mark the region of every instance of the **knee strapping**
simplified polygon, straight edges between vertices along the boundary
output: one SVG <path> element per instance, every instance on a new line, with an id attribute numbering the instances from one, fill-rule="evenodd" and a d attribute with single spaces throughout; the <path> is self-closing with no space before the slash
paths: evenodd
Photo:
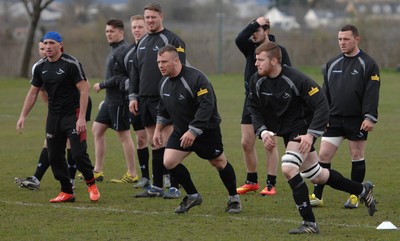
<path id="1" fill-rule="evenodd" d="M 298 168 L 300 167 L 303 162 L 303 159 L 300 153 L 291 151 L 286 151 L 285 155 L 282 156 L 282 166 L 294 166 Z"/>
<path id="2" fill-rule="evenodd" d="M 307 170 L 301 172 L 301 176 L 304 178 L 306 178 L 311 181 L 314 179 L 321 173 L 322 169 L 318 162 L 316 164 Z"/>

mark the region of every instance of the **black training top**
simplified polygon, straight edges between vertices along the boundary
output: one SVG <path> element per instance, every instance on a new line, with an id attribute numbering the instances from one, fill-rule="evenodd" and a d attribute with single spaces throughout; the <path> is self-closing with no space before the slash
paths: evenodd
<path id="1" fill-rule="evenodd" d="M 249 83 L 250 91 L 248 99 L 248 108 L 252 115 L 253 119 L 253 124 L 258 137 L 263 130 L 269 130 L 264 117 L 274 114 L 276 123 L 276 134 L 282 136 L 290 133 L 292 130 L 306 127 L 309 133 L 317 137 L 323 134 L 327 125 L 329 116 L 329 107 L 325 96 L 318 84 L 295 68 L 287 66 L 282 66 L 282 72 L 275 78 L 260 77 L 256 72 Z"/>
<path id="2" fill-rule="evenodd" d="M 139 42 L 136 48 L 136 57 L 134 63 L 134 67 L 131 72 L 130 78 L 129 97 L 130 100 L 134 99 L 139 96 L 158 96 L 158 90 L 159 82 L 162 76 L 159 70 L 157 62 L 157 55 L 160 48 L 169 44 L 175 46 L 178 52 L 181 63 L 186 63 L 185 43 L 174 33 L 164 28 L 161 32 L 146 34 Z"/>
<path id="3" fill-rule="evenodd" d="M 235 40 L 236 45 L 246 58 L 246 62 L 244 74 L 244 80 L 246 95 L 248 95 L 248 84 L 252 76 L 257 70 L 255 63 L 256 62 L 255 55 L 255 49 L 260 45 L 254 43 L 251 39 L 252 34 L 257 31 L 260 26 L 256 21 L 253 21 L 247 25 L 238 35 Z M 286 50 L 283 46 L 279 45 L 282 55 L 282 59 L 281 64 L 291 66 L 291 62 L 288 54 Z M 275 42 L 275 35 L 268 35 L 269 40 Z"/>
<path id="4" fill-rule="evenodd" d="M 169 120 L 173 121 L 174 129 L 182 135 L 189 129 L 196 135 L 200 135 L 208 129 L 212 129 L 218 126 L 222 120 L 217 109 L 217 103 L 215 94 L 211 84 L 206 75 L 193 67 L 183 66 L 181 73 L 177 77 L 171 78 L 167 77 L 163 77 L 160 82 L 160 101 L 157 119 L 157 122 L 164 125 L 169 123 Z"/>
<path id="5" fill-rule="evenodd" d="M 119 89 L 125 93 L 127 99 L 128 96 L 129 84 L 129 77 L 130 73 L 132 70 L 133 66 L 134 56 L 136 52 L 136 43 L 133 43 L 128 47 L 117 57 L 115 66 L 114 67 L 114 71 L 115 79 L 119 86 Z"/>
<path id="6" fill-rule="evenodd" d="M 377 122 L 378 114 L 378 109 L 380 82 L 380 77 L 378 65 L 376 63 L 369 55 L 360 50 L 360 51 L 355 57 L 346 57 L 343 53 L 328 62 L 326 66 L 326 70 L 324 76 L 324 80 L 323 89 L 327 97 L 330 107 L 330 112 L 331 116 L 346 117 L 360 117 L 367 118 L 374 122 Z"/>
<path id="7" fill-rule="evenodd" d="M 126 104 L 126 100 L 124 92 L 120 90 L 120 77 L 115 74 L 114 69 L 117 62 L 117 59 L 121 56 L 123 51 L 128 47 L 128 43 L 123 40 L 117 43 L 110 44 L 111 50 L 108 55 L 106 59 L 106 67 L 105 80 L 99 84 L 101 89 L 106 89 L 105 103 L 109 106 L 117 106 Z"/>
<path id="8" fill-rule="evenodd" d="M 80 102 L 80 93 L 76 86 L 77 83 L 86 79 L 84 72 L 79 62 L 73 57 L 64 53 L 63 53 L 59 59 L 54 62 L 50 62 L 45 58 L 38 61 L 33 67 L 33 73 L 31 83 L 34 87 L 44 88 L 48 96 L 48 109 L 49 113 L 67 115 L 74 113 L 79 108 Z"/>

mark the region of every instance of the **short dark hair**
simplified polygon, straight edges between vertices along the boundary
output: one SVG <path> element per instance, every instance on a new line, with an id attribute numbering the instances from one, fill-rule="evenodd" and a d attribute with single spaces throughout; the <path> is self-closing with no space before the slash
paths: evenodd
<path id="1" fill-rule="evenodd" d="M 166 52 L 172 52 L 176 53 L 176 56 L 178 56 L 178 52 L 175 46 L 169 44 L 165 46 L 164 46 L 158 50 L 158 55 L 160 55 Z"/>
<path id="2" fill-rule="evenodd" d="M 359 37 L 360 36 L 359 33 L 358 28 L 356 26 L 349 24 L 345 25 L 339 30 L 342 32 L 347 31 L 351 31 L 352 33 L 355 37 Z"/>
<path id="3" fill-rule="evenodd" d="M 271 42 L 266 42 L 262 44 L 256 48 L 255 52 L 257 55 L 264 51 L 267 52 L 268 57 L 270 58 L 274 58 L 278 59 L 279 63 L 281 63 L 282 57 L 281 49 L 277 43 L 270 41 Z"/>
<path id="4" fill-rule="evenodd" d="M 122 20 L 120 19 L 109 19 L 106 24 L 107 25 L 111 26 L 115 28 L 120 28 L 118 29 L 124 30 L 124 24 Z"/>
<path id="5" fill-rule="evenodd" d="M 160 4 L 156 3 L 151 3 L 147 5 L 144 8 L 144 10 L 150 10 L 155 11 L 161 14 L 163 13 L 162 9 Z"/>

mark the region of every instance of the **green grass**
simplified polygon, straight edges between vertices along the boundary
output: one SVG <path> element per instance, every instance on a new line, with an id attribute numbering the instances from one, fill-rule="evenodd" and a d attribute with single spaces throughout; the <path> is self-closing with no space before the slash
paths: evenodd
<path id="1" fill-rule="evenodd" d="M 398 240 L 399 232 L 391 230 L 375 230 L 380 223 L 387 220 L 400 227 L 399 200 L 400 195 L 398 178 L 400 171 L 399 156 L 397 151 L 400 144 L 400 128 L 398 124 L 400 113 L 398 89 L 400 89 L 399 73 L 384 71 L 381 77 L 382 81 L 379 122 L 369 138 L 366 156 L 367 164 L 366 180 L 372 180 L 376 186 L 375 193 L 378 203 L 377 207 L 379 211 L 372 217 L 368 216 L 366 208 L 362 206 L 354 210 L 344 210 L 343 205 L 349 195 L 326 187 L 324 197 L 326 205 L 322 208 L 313 209 L 321 229 L 321 234 L 317 235 L 289 236 L 286 231 L 299 225 L 301 219 L 295 207 L 289 187 L 280 172 L 278 174 L 277 195 L 273 197 L 263 197 L 257 194 L 249 194 L 242 196 L 243 212 L 237 215 L 229 215 L 223 212 L 227 201 L 227 193 L 215 170 L 204 160 L 199 159 L 193 153 L 185 162 L 195 183 L 204 200 L 202 206 L 193 208 L 188 214 L 177 215 L 172 212 L 181 200 L 145 199 L 133 199 L 133 194 L 139 192 L 130 185 L 109 183 L 109 179 L 121 176 L 126 171 L 122 150 L 115 133 L 107 131 L 107 149 L 105 169 L 106 181 L 98 184 L 102 196 L 99 203 L 90 203 L 84 183 L 78 181 L 76 188 L 77 202 L 65 204 L 50 204 L 49 200 L 59 192 L 59 186 L 49 169 L 42 181 L 41 190 L 34 192 L 18 188 L 13 182 L 14 176 L 23 177 L 33 175 L 44 137 L 45 106 L 39 100 L 28 117 L 23 134 L 19 134 L 14 130 L 29 84 L 28 80 L 0 78 L 0 116 L 1 137 L 0 142 L 0 240 L 258 240 Z M 240 122 L 244 93 L 242 75 L 225 75 L 223 76 L 210 76 L 217 94 L 219 110 L 223 119 L 222 126 L 225 151 L 236 172 L 238 185 L 245 180 L 246 174 L 240 143 Z M 332 166 L 346 176 L 350 175 L 350 159 L 348 153 L 347 142 L 343 142 Z M 259 180 L 264 183 L 266 172 L 261 142 L 257 142 L 259 153 Z M 321 84 L 322 78 L 317 68 L 306 68 L 306 72 Z M 98 94 L 92 93 L 94 107 L 97 107 L 105 92 Z M 89 135 L 89 154 L 94 157 L 93 138 Z M 92 114 L 93 120 L 97 112 L 95 108 Z M 282 143 L 279 152 L 283 153 Z"/>

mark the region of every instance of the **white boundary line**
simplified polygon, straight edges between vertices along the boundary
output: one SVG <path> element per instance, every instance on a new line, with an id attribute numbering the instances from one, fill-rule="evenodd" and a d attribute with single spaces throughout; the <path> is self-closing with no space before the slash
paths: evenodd
<path id="1" fill-rule="evenodd" d="M 22 202 L 18 201 L 16 202 L 4 201 L 0 201 L 2 203 L 9 205 L 23 206 L 40 207 L 51 207 L 56 209 L 60 208 L 65 209 L 73 209 L 83 211 L 111 212 L 118 213 L 126 213 L 146 215 L 155 215 L 162 216 L 173 215 L 172 211 L 164 212 L 158 212 L 150 211 L 152 212 L 135 210 L 130 210 L 114 208 L 102 208 L 96 207 L 78 206 L 74 206 L 59 204 L 50 204 L 34 203 Z M 370 229 L 376 229 L 376 227 L 368 225 L 348 224 L 343 223 L 341 224 L 335 223 L 331 223 L 323 222 L 322 224 L 323 226 L 327 225 L 331 226 L 351 228 Z M 261 221 L 277 222 L 282 223 L 286 223 L 299 224 L 299 220 L 292 220 L 276 218 L 271 218 L 263 217 L 258 219 Z M 241 220 L 243 221 L 256 219 L 256 218 L 239 216 L 235 215 L 230 215 L 226 218 L 237 220 Z M 205 218 L 210 218 L 215 219 L 217 216 L 210 214 L 196 214 L 192 216 L 195 216 Z M 316 222 L 320 224 L 320 222 Z"/>

